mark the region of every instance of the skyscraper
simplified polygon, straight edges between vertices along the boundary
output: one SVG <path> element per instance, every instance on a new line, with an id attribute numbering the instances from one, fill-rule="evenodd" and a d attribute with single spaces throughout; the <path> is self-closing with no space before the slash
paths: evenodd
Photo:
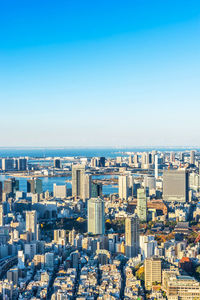
<path id="1" fill-rule="evenodd" d="M 13 158 L 2 158 L 2 170 L 5 171 L 13 171 L 15 168 L 15 162 Z"/>
<path id="2" fill-rule="evenodd" d="M 54 159 L 54 168 L 61 168 L 61 160 L 59 159 Z"/>
<path id="3" fill-rule="evenodd" d="M 17 191 L 19 190 L 19 180 L 17 180 L 14 178 L 10 178 L 4 181 L 4 187 L 3 192 L 8 195 L 11 196 L 13 196 L 16 192 Z"/>
<path id="4" fill-rule="evenodd" d="M 4 224 L 4 216 L 3 205 L 1 202 L 0 207 L 0 226 L 3 226 Z"/>
<path id="5" fill-rule="evenodd" d="M 82 198 L 84 201 L 91 198 L 91 190 L 92 182 L 92 178 L 90 174 L 85 174 L 84 177 L 84 187 L 83 194 L 83 198 Z"/>
<path id="6" fill-rule="evenodd" d="M 105 232 L 105 212 L 104 203 L 103 199 L 99 198 L 90 198 L 92 199 L 88 200 L 88 233 L 96 234 L 97 235 L 104 234 Z"/>
<path id="7" fill-rule="evenodd" d="M 37 236 L 37 212 L 35 211 L 26 211 L 26 231 L 30 232 L 31 234 L 32 232 L 32 239 L 35 240 L 36 240 Z"/>
<path id="8" fill-rule="evenodd" d="M 196 151 L 192 150 L 190 152 L 190 164 L 195 164 L 195 152 Z"/>
<path id="9" fill-rule="evenodd" d="M 144 188 L 141 188 L 137 190 L 137 213 L 140 221 L 145 221 L 146 223 L 147 219 L 147 201 L 146 192 Z"/>
<path id="10" fill-rule="evenodd" d="M 184 202 L 188 201 L 188 187 L 189 183 L 188 172 L 184 169 L 180 169 L 176 170 L 165 170 L 163 173 L 163 199 L 164 201 L 175 202 Z"/>
<path id="11" fill-rule="evenodd" d="M 26 171 L 27 169 L 27 159 L 25 158 L 18 158 L 15 160 L 16 168 L 17 170 L 22 171 Z"/>
<path id="12" fill-rule="evenodd" d="M 33 178 L 29 180 L 27 180 L 27 192 L 29 193 L 31 193 L 36 194 L 34 193 L 41 194 L 43 192 L 42 187 L 42 180 L 37 178 Z"/>
<path id="13" fill-rule="evenodd" d="M 127 200 L 128 196 L 129 187 L 128 186 L 128 176 L 126 175 L 122 175 L 118 177 L 119 193 L 119 198 L 123 200 Z"/>
<path id="14" fill-rule="evenodd" d="M 2 197 L 3 189 L 3 185 L 1 181 L 0 182 L 0 202 L 2 202 Z"/>
<path id="15" fill-rule="evenodd" d="M 155 178 L 158 179 L 158 156 L 156 153 L 155 158 Z"/>
<path id="16" fill-rule="evenodd" d="M 84 199 L 84 195 L 85 187 L 84 188 L 85 182 L 85 166 L 83 165 L 73 165 L 72 168 L 72 196 L 74 197 L 78 197 L 82 199 Z"/>
<path id="17" fill-rule="evenodd" d="M 136 213 L 128 216 L 125 221 L 125 250 L 126 256 L 130 258 L 133 257 L 137 256 L 139 252 L 139 219 Z"/>

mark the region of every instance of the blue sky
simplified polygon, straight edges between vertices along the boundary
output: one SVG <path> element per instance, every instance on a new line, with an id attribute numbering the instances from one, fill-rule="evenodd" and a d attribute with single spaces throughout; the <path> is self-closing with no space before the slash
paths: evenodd
<path id="1" fill-rule="evenodd" d="M 200 1 L 187 0 L 156 0 L 103 0 L 99 1 L 75 0 L 28 0 L 21 0 L 0 1 L 0 104 L 1 112 L 0 123 L 1 133 L 0 146 L 118 146 L 122 147 L 139 146 L 200 146 Z"/>

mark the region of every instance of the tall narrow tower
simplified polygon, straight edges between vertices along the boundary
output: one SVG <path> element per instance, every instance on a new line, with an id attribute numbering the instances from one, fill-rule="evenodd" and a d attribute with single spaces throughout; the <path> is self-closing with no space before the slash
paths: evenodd
<path id="1" fill-rule="evenodd" d="M 139 251 L 139 219 L 136 213 L 132 215 L 130 215 L 126 218 L 125 225 L 125 248 L 126 256 L 130 258 L 132 257 L 136 257 L 138 255 Z"/>

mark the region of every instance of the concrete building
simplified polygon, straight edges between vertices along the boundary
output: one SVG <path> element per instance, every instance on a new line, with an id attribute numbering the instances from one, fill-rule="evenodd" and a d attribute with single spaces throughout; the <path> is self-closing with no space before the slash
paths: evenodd
<path id="1" fill-rule="evenodd" d="M 196 151 L 192 150 L 190 152 L 190 164 L 195 164 L 195 152 Z"/>
<path id="2" fill-rule="evenodd" d="M 137 214 L 139 218 L 140 221 L 145 222 L 147 221 L 147 203 L 146 190 L 141 188 L 137 190 Z"/>
<path id="3" fill-rule="evenodd" d="M 26 231 L 31 233 L 32 235 L 32 240 L 36 240 L 37 238 L 37 212 L 35 211 L 26 211 Z"/>
<path id="4" fill-rule="evenodd" d="M 139 219 L 137 215 L 135 214 L 131 215 L 128 215 L 128 216 L 125 221 L 125 250 L 126 256 L 130 258 L 133 257 L 137 256 L 139 252 Z"/>
<path id="5" fill-rule="evenodd" d="M 128 177 L 127 175 L 123 175 L 118 177 L 119 194 L 119 198 L 123 200 L 127 200 L 128 196 L 129 187 L 128 184 Z"/>
<path id="6" fill-rule="evenodd" d="M 88 233 L 91 233 L 96 235 L 105 233 L 105 214 L 104 201 L 100 198 L 91 198 L 88 202 Z"/>
<path id="7" fill-rule="evenodd" d="M 14 171 L 15 169 L 15 160 L 12 158 L 2 158 L 2 170 L 5 171 Z"/>
<path id="8" fill-rule="evenodd" d="M 58 199 L 62 199 L 66 198 L 67 194 L 67 190 L 66 185 L 58 185 L 55 183 L 54 182 L 53 189 L 53 196 Z"/>
<path id="9" fill-rule="evenodd" d="M 9 196 L 13 196 L 16 192 L 17 191 L 19 191 L 19 180 L 17 180 L 14 178 L 10 178 L 4 181 L 4 187 L 3 192 Z"/>
<path id="10" fill-rule="evenodd" d="M 85 199 L 85 189 L 86 191 L 85 182 L 85 165 L 73 165 L 72 168 L 72 195 L 73 197 L 77 197 L 81 199 Z"/>
<path id="11" fill-rule="evenodd" d="M 188 184 L 189 186 L 188 172 L 184 169 L 179 169 L 177 170 L 165 170 L 163 174 L 163 200 L 169 202 L 187 202 L 188 200 Z"/>
<path id="12" fill-rule="evenodd" d="M 0 227 L 3 226 L 4 226 L 4 214 L 3 205 L 1 202 L 0 207 Z"/>
<path id="13" fill-rule="evenodd" d="M 34 179 L 27 180 L 27 193 L 31 193 L 35 194 L 33 193 L 41 194 L 43 192 L 42 187 L 42 180 L 37 178 L 32 178 Z"/>
<path id="14" fill-rule="evenodd" d="M 153 257 L 145 259 L 144 269 L 145 275 L 145 287 L 147 290 L 151 290 L 154 283 L 161 283 L 162 279 L 161 275 L 162 271 L 161 264 L 161 259 L 160 259 L 156 257 Z"/>
<path id="15" fill-rule="evenodd" d="M 61 167 L 61 160 L 59 159 L 54 159 L 54 168 L 60 169 Z"/>
<path id="16" fill-rule="evenodd" d="M 27 159 L 25 158 L 17 158 L 15 161 L 16 170 L 21 171 L 26 171 L 27 169 Z"/>

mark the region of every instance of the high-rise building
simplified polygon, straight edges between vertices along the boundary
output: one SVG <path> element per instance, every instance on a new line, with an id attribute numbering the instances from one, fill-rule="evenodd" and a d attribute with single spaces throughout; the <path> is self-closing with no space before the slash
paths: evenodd
<path id="1" fill-rule="evenodd" d="M 60 229 L 56 230 L 54 230 L 54 242 L 58 243 L 56 244 L 65 245 L 66 243 L 66 230 Z"/>
<path id="2" fill-rule="evenodd" d="M 2 202 L 3 190 L 3 184 L 0 180 L 0 202 Z"/>
<path id="3" fill-rule="evenodd" d="M 137 190 L 137 213 L 140 221 L 144 222 L 145 221 L 146 223 L 147 219 L 147 203 L 146 190 L 143 188 L 141 188 Z"/>
<path id="4" fill-rule="evenodd" d="M 99 162 L 99 167 L 105 167 L 105 157 L 100 157 Z"/>
<path id="5" fill-rule="evenodd" d="M 170 152 L 170 161 L 171 163 L 175 162 L 175 153 L 174 152 Z"/>
<path id="6" fill-rule="evenodd" d="M 184 169 L 180 169 L 176 170 L 165 170 L 163 173 L 163 199 L 164 201 L 173 202 L 184 202 L 188 201 L 188 189 L 189 181 L 188 172 Z"/>
<path id="7" fill-rule="evenodd" d="M 127 257 L 132 258 L 130 257 L 135 257 L 138 255 L 139 251 L 139 219 L 136 213 L 128 216 L 125 221 L 125 252 Z"/>
<path id="8" fill-rule="evenodd" d="M 162 272 L 161 263 L 161 259 L 160 259 L 156 257 L 150 257 L 152 258 L 147 258 L 145 261 L 144 267 L 145 273 L 145 287 L 147 290 L 151 290 L 152 288 L 153 283 L 161 283 L 161 270 Z"/>
<path id="9" fill-rule="evenodd" d="M 94 234 L 96 235 L 100 235 L 105 233 L 105 212 L 104 203 L 103 199 L 99 198 L 92 198 L 88 200 L 88 233 Z"/>
<path id="10" fill-rule="evenodd" d="M 192 150 L 190 152 L 190 164 L 195 164 L 195 152 L 196 151 Z"/>
<path id="11" fill-rule="evenodd" d="M 14 285 L 18 285 L 18 268 L 11 268 L 13 269 L 9 269 L 7 272 L 7 276 L 8 282 L 12 282 Z"/>
<path id="12" fill-rule="evenodd" d="M 54 168 L 56 168 L 60 169 L 61 167 L 61 160 L 59 159 L 54 159 Z"/>
<path id="13" fill-rule="evenodd" d="M 42 180 L 37 178 L 33 178 L 29 180 L 27 180 L 27 193 L 31 193 L 36 194 L 34 193 L 41 194 L 43 192 L 42 187 Z"/>
<path id="14" fill-rule="evenodd" d="M 27 169 L 27 159 L 25 158 L 18 158 L 15 160 L 16 170 L 22 171 L 26 171 Z"/>
<path id="15" fill-rule="evenodd" d="M 129 195 L 128 194 L 129 189 L 128 182 L 128 176 L 126 175 L 122 175 L 118 177 L 119 194 L 119 198 L 123 200 L 127 200 Z"/>
<path id="16" fill-rule="evenodd" d="M 96 183 L 92 182 L 91 187 L 91 198 L 97 198 L 102 196 L 102 184 L 100 183 Z"/>
<path id="17" fill-rule="evenodd" d="M 74 242 L 76 234 L 76 232 L 74 228 L 70 231 L 69 230 L 68 240 L 71 245 L 74 246 Z"/>
<path id="18" fill-rule="evenodd" d="M 58 185 L 55 183 L 54 182 L 53 189 L 53 193 L 54 197 L 58 199 L 62 199 L 66 198 L 67 194 L 67 192 L 66 185 Z"/>
<path id="19" fill-rule="evenodd" d="M 75 197 L 79 197 L 80 199 L 84 199 L 85 197 L 84 193 L 85 191 L 85 166 L 83 165 L 73 165 L 72 168 L 72 196 Z"/>
<path id="20" fill-rule="evenodd" d="M 5 171 L 13 171 L 15 168 L 15 160 L 12 158 L 2 158 L 2 170 Z"/>
<path id="21" fill-rule="evenodd" d="M 158 156 L 156 153 L 155 158 L 155 178 L 158 179 Z"/>
<path id="22" fill-rule="evenodd" d="M 85 174 L 84 177 L 84 187 L 83 194 L 83 198 L 82 198 L 84 201 L 91 198 L 91 192 L 92 180 L 92 176 L 89 174 Z"/>
<path id="23" fill-rule="evenodd" d="M 37 238 L 37 212 L 35 211 L 26 211 L 26 231 L 31 233 L 32 235 L 32 240 L 36 240 Z"/>
<path id="24" fill-rule="evenodd" d="M 131 155 L 129 155 L 129 165 L 132 165 L 133 163 L 133 156 Z"/>
<path id="25" fill-rule="evenodd" d="M 19 180 L 17 180 L 14 178 L 10 178 L 4 181 L 4 187 L 3 192 L 8 195 L 11 196 L 12 196 L 17 192 L 15 191 L 19 191 Z"/>
<path id="26" fill-rule="evenodd" d="M 1 202 L 0 207 L 0 226 L 3 226 L 4 224 L 4 214 L 3 205 Z"/>

